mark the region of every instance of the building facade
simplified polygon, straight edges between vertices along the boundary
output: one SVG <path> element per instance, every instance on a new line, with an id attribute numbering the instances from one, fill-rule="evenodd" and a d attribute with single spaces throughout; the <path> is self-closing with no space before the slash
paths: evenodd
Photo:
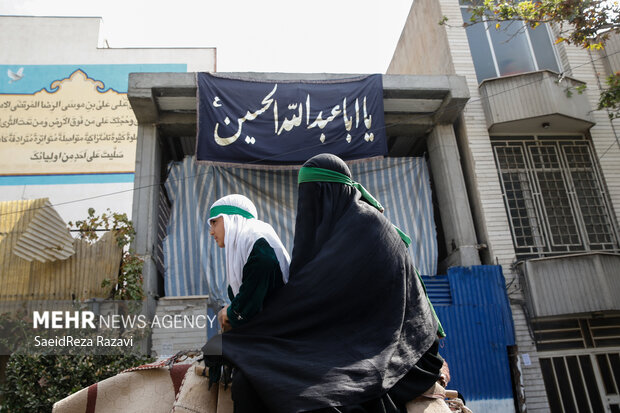
<path id="1" fill-rule="evenodd" d="M 482 263 L 502 265 L 514 321 L 516 342 L 511 365 L 516 410 L 532 412 L 593 411 L 618 411 L 620 404 L 620 300 L 620 264 L 620 239 L 618 225 L 620 218 L 620 141 L 617 121 L 611 120 L 606 111 L 598 109 L 598 98 L 607 75 L 618 70 L 618 39 L 612 38 L 603 52 L 590 51 L 562 43 L 555 44 L 555 28 L 546 26 L 530 29 L 517 22 L 500 31 L 487 22 L 464 27 L 463 22 L 469 20 L 468 2 L 456 0 L 415 0 L 388 69 L 388 74 L 439 74 L 464 76 L 471 96 L 458 120 L 447 127 L 455 132 L 451 139 L 464 181 L 460 196 L 466 197 L 472 217 L 468 242 L 465 237 L 447 238 L 443 241 L 448 252 L 475 245 Z M 445 235 L 453 223 L 441 213 Z M 427 141 L 427 150 L 432 153 L 432 134 Z M 438 24 L 444 16 L 448 18 L 446 26 Z"/>
<path id="2" fill-rule="evenodd" d="M 88 208 L 94 208 L 99 214 L 109 208 L 114 212 L 132 214 L 137 123 L 127 97 L 128 74 L 134 72 L 166 72 L 215 71 L 215 48 L 110 48 L 100 35 L 101 17 L 52 17 L 0 16 L 0 69 L 2 76 L 0 89 L 0 200 L 5 201 L 48 198 L 66 222 L 86 218 Z"/>

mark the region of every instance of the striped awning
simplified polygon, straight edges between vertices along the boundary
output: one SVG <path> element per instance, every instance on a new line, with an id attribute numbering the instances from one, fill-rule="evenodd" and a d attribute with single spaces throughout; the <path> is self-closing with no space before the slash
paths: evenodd
<path id="1" fill-rule="evenodd" d="M 209 236 L 208 214 L 210 205 L 224 195 L 239 193 L 249 197 L 256 205 L 260 219 L 271 224 L 287 249 L 291 252 L 293 243 L 297 198 L 297 170 L 272 170 L 233 168 L 197 165 L 193 157 L 187 157 L 184 161 L 171 164 L 165 187 L 172 206 L 166 237 L 163 242 L 166 296 L 182 296 L 207 294 L 220 303 L 227 302 L 226 291 L 225 257 L 222 249 L 218 248 Z M 429 176 L 426 161 L 422 158 L 378 158 L 372 160 L 349 164 L 355 180 L 361 183 L 385 206 L 385 216 L 411 237 L 413 242 L 409 249 L 416 265 L 424 275 L 435 275 L 437 266 L 437 244 Z"/>

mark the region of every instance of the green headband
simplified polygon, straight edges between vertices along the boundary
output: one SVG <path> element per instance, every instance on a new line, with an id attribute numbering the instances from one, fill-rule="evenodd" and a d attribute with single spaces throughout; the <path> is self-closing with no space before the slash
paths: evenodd
<path id="1" fill-rule="evenodd" d="M 299 172 L 298 179 L 298 184 L 309 182 L 331 182 L 344 184 L 356 188 L 362 193 L 362 197 L 370 204 L 383 213 L 384 209 L 383 206 L 361 185 L 342 173 L 326 169 L 314 167 L 302 167 Z"/>
<path id="2" fill-rule="evenodd" d="M 299 172 L 298 177 L 298 184 L 309 182 L 326 182 L 339 183 L 356 188 L 361 192 L 363 198 L 371 205 L 381 212 L 384 212 L 384 207 L 359 183 L 354 181 L 344 174 L 331 170 L 315 167 L 302 167 Z M 408 247 L 411 243 L 411 239 L 403 232 L 398 227 L 394 226 L 399 235 Z"/>
<path id="3" fill-rule="evenodd" d="M 227 205 L 220 205 L 211 207 L 209 219 L 213 218 L 221 214 L 232 215 L 239 215 L 248 219 L 256 218 L 252 214 L 245 210 L 241 208 L 235 206 Z"/>

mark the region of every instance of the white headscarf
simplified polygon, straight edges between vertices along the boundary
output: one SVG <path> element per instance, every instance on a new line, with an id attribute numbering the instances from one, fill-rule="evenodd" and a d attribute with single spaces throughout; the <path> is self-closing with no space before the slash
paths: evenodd
<path id="1" fill-rule="evenodd" d="M 264 238 L 274 250 L 282 272 L 284 284 L 288 282 L 290 257 L 284 246 L 271 225 L 257 219 L 257 211 L 255 206 L 247 197 L 237 194 L 233 194 L 218 199 L 211 207 L 209 220 L 223 216 L 225 234 L 224 238 L 228 284 L 230 285 L 234 294 L 238 294 L 243 279 L 243 268 L 247 261 L 255 243 L 259 238 Z M 243 211 L 236 211 L 219 212 L 212 209 L 218 206 L 227 206 L 239 208 Z M 251 218 L 247 218 L 242 215 L 251 215 Z"/>

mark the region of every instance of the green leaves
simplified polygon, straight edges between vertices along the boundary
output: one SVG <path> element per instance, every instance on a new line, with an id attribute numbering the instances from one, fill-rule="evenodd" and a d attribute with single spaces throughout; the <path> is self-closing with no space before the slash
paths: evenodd
<path id="1" fill-rule="evenodd" d="M 472 16 L 467 25 L 476 24 L 485 20 L 496 26 L 504 22 L 517 20 L 526 22 L 533 28 L 542 23 L 556 23 L 560 31 L 557 40 L 587 48 L 591 48 L 593 44 L 602 45 L 609 35 L 609 31 L 616 32 L 620 31 L 620 7 L 617 2 L 613 3 L 600 0 L 505 0 L 496 1 L 492 0 L 486 0 L 482 3 L 470 8 Z"/>
<path id="2" fill-rule="evenodd" d="M 608 109 L 609 111 L 608 115 L 610 119 L 620 118 L 620 109 L 618 106 L 618 102 L 620 102 L 620 72 L 616 72 L 608 77 L 606 80 L 607 89 L 602 92 L 600 96 L 598 109 Z"/>
<path id="3" fill-rule="evenodd" d="M 143 282 L 142 272 L 144 260 L 135 254 L 127 251 L 123 256 L 117 287 L 114 293 L 114 299 L 121 300 L 142 300 L 144 297 L 142 286 Z"/>
<path id="4" fill-rule="evenodd" d="M 97 215 L 94 208 L 88 208 L 88 218 L 84 220 L 76 221 L 75 225 L 79 231 L 79 238 L 83 239 L 91 243 L 96 242 L 99 237 L 98 232 L 103 231 L 112 231 L 119 247 L 123 248 L 123 254 L 119 274 L 117 280 L 111 280 L 107 279 L 102 282 L 102 287 L 108 287 L 113 286 L 109 297 L 118 300 L 141 300 L 145 297 L 142 289 L 143 279 L 142 274 L 143 260 L 134 252 L 129 247 L 135 236 L 135 230 L 132 223 L 125 213 L 115 213 L 108 209 L 101 216 Z M 74 225 L 70 221 L 69 226 Z"/>
<path id="5" fill-rule="evenodd" d="M 84 220 L 75 221 L 75 226 L 79 231 L 79 238 L 80 238 L 92 243 L 97 241 L 98 237 L 98 232 L 103 231 L 113 231 L 118 245 L 123 248 L 129 245 L 133 240 L 135 236 L 135 231 L 131 222 L 125 213 L 112 213 L 109 209 L 98 217 L 94 208 L 88 208 L 88 218 Z M 67 224 L 73 226 L 72 221 Z"/>

